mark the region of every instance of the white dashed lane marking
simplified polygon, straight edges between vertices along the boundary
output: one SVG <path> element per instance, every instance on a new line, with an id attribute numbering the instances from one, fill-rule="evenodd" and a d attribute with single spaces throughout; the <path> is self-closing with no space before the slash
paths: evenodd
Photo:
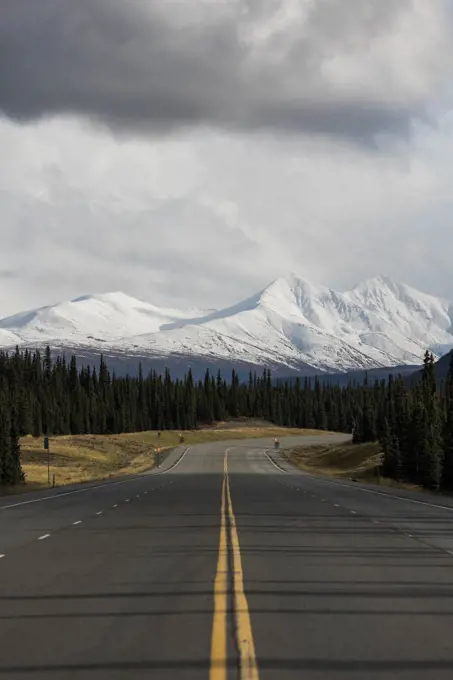
<path id="1" fill-rule="evenodd" d="M 119 506 L 116 504 L 115 504 L 111 507 L 116 508 Z"/>
<path id="2" fill-rule="evenodd" d="M 74 494 L 85 493 L 91 492 L 101 488 L 125 484 L 129 484 L 136 481 L 143 481 L 143 477 L 141 475 L 130 479 L 114 482 L 101 484 L 87 488 L 84 488 L 57 494 L 29 500 L 7 505 L 0 505 L 0 511 L 34 503 L 39 503 L 44 501 L 61 499 L 63 497 Z M 155 474 L 163 475 L 175 469 L 183 460 L 190 449 L 190 447 L 188 447 L 177 461 L 167 469 Z"/>
<path id="3" fill-rule="evenodd" d="M 81 523 L 83 521 L 79 520 L 74 522 L 73 521 L 73 525 L 77 525 Z"/>
<path id="4" fill-rule="evenodd" d="M 5 556 L 5 554 L 0 554 L 0 559 L 4 558 Z"/>
<path id="5" fill-rule="evenodd" d="M 39 537 L 37 540 L 43 540 L 51 536 L 50 535 L 48 532 L 47 534 L 45 534 Z"/>
<path id="6" fill-rule="evenodd" d="M 100 515 L 104 512 L 102 510 L 98 512 L 97 511 L 96 515 Z"/>

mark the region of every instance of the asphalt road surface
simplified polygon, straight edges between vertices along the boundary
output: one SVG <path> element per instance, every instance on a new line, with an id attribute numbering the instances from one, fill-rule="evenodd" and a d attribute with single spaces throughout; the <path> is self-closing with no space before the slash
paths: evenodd
<path id="1" fill-rule="evenodd" d="M 269 439 L 197 446 L 172 452 L 159 472 L 117 482 L 2 498 L 0 509 L 0 678 L 39 680 L 142 680 L 152 678 L 167 680 L 318 680 L 353 679 L 444 680 L 453 678 L 453 499 L 320 479 L 293 470 L 272 447 Z"/>

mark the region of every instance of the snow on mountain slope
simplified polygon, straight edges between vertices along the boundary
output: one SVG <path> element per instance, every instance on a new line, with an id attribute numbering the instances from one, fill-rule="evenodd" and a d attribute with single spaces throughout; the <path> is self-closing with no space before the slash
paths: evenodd
<path id="1" fill-rule="evenodd" d="M 344 370 L 357 367 L 384 366 L 406 363 L 419 364 L 427 346 L 453 346 L 453 336 L 447 331 L 451 326 L 448 302 L 420 293 L 406 286 L 381 279 L 373 279 L 346 293 L 339 293 L 327 287 L 315 285 L 294 275 L 276 281 L 260 293 L 232 307 L 214 313 L 182 327 L 163 327 L 159 334 L 130 338 L 135 347 L 148 347 L 161 354 L 177 352 L 257 362 L 274 361 L 289 366 L 305 363 L 322 370 Z"/>
<path id="2" fill-rule="evenodd" d="M 57 345 L 107 347 L 126 353 L 159 356 L 180 355 L 249 362 L 254 364 L 275 363 L 294 368 L 304 363 L 321 370 L 344 370 L 403 364 L 419 364 L 427 346 L 439 355 L 453 346 L 451 303 L 445 300 L 424 294 L 403 284 L 398 284 L 382 277 L 371 279 L 344 293 L 312 283 L 300 277 L 292 275 L 277 280 L 258 294 L 229 308 L 213 312 L 165 310 L 118 293 L 88 297 L 0 320 L 0 345 L 10 346 L 9 337 L 2 337 L 2 332 L 18 338 L 24 343 L 53 342 Z"/>
<path id="3" fill-rule="evenodd" d="M 0 328 L 0 348 L 5 347 L 9 347 L 17 345 L 15 344 L 20 344 L 20 338 L 16 334 Z"/>
<path id="4" fill-rule="evenodd" d="M 0 332 L 10 332 L 22 341 L 35 342 L 62 340 L 89 344 L 90 340 L 106 342 L 136 334 L 157 332 L 162 325 L 173 323 L 183 320 L 186 322 L 207 313 L 201 310 L 192 310 L 184 311 L 172 309 L 161 309 L 151 304 L 143 302 L 119 292 L 77 298 L 71 301 L 19 314 L 0 320 Z"/>

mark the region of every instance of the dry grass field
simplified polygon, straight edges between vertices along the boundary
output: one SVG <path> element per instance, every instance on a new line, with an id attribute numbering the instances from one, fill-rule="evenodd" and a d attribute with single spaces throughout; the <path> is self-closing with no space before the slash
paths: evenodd
<path id="1" fill-rule="evenodd" d="M 307 472 L 325 475 L 335 478 L 353 478 L 365 482 L 378 483 L 387 486 L 392 486 L 400 488 L 414 489 L 419 488 L 414 485 L 408 484 L 387 478 L 378 475 L 377 469 L 382 461 L 382 451 L 379 442 L 356 444 L 349 443 L 338 445 L 327 445 L 303 447 L 297 447 L 286 452 L 287 457 L 296 467 Z"/>
<path id="2" fill-rule="evenodd" d="M 140 473 L 152 468 L 155 464 L 156 447 L 165 450 L 179 445 L 179 431 L 162 431 L 160 441 L 155 430 L 146 432 L 116 435 L 87 435 L 50 437 L 50 473 L 57 486 L 106 479 L 122 475 Z M 308 435 L 319 434 L 319 431 L 281 428 L 258 422 L 244 423 L 220 423 L 213 427 L 183 432 L 185 445 L 191 445 L 225 440 L 267 437 L 281 437 L 291 435 Z M 21 452 L 22 464 L 26 479 L 26 485 L 9 490 L 11 492 L 25 491 L 48 487 L 47 451 L 45 451 L 43 438 L 35 438 L 28 436 L 21 439 Z"/>

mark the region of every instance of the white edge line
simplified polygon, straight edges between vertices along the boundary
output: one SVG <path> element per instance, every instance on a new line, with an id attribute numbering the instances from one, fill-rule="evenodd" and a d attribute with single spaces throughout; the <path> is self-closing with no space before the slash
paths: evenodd
<path id="1" fill-rule="evenodd" d="M 368 489 L 355 485 L 345 484 L 331 480 L 323 479 L 310 475 L 311 479 L 329 484 L 359 491 L 384 497 L 390 500 L 398 500 L 420 505 L 436 508 L 453 512 L 453 507 L 436 504 L 426 501 L 422 501 L 382 492 L 376 490 Z"/>
<path id="2" fill-rule="evenodd" d="M 156 474 L 165 474 L 175 469 L 182 461 L 190 449 L 192 447 L 187 447 L 185 451 L 175 464 L 166 470 Z"/>
<path id="3" fill-rule="evenodd" d="M 45 534 L 39 537 L 37 540 L 43 540 L 51 536 L 50 535 L 48 532 L 47 534 Z"/>
<path id="4" fill-rule="evenodd" d="M 287 471 L 282 468 L 276 463 L 275 463 L 265 450 L 264 453 L 265 455 L 275 468 L 284 473 L 287 474 Z"/>
<path id="5" fill-rule="evenodd" d="M 0 506 L 0 511 L 39 502 L 56 499 L 70 495 L 81 493 L 85 493 L 102 488 L 124 484 L 144 479 L 146 475 L 141 475 L 136 477 L 132 477 L 128 479 L 115 482 L 109 482 L 81 489 L 77 489 L 44 497 L 29 500 L 7 505 Z M 168 473 L 176 468 L 185 456 L 191 447 L 188 447 L 175 464 L 166 470 L 154 474 L 154 476 Z"/>
<path id="6" fill-rule="evenodd" d="M 81 493 L 85 493 L 102 488 L 123 484 L 139 480 L 143 480 L 143 476 L 141 476 L 125 480 L 92 486 L 88 488 L 78 489 L 53 495 L 30 500 L 8 505 L 0 506 L 0 511 L 3 510 L 20 506 L 61 498 L 70 495 Z"/>
<path id="7" fill-rule="evenodd" d="M 431 503 L 428 501 L 417 500 L 379 491 L 372 489 L 367 489 L 358 485 L 346 484 L 336 481 L 327 479 L 313 475 L 309 473 L 303 473 L 311 479 L 316 481 L 362 492 L 381 496 L 391 500 L 398 500 L 448 511 L 453 513 L 453 506 L 448 506 Z M 284 470 L 281 468 L 264 452 L 272 464 L 284 473 L 293 474 L 302 474 L 301 471 L 296 468 L 291 471 Z"/>

